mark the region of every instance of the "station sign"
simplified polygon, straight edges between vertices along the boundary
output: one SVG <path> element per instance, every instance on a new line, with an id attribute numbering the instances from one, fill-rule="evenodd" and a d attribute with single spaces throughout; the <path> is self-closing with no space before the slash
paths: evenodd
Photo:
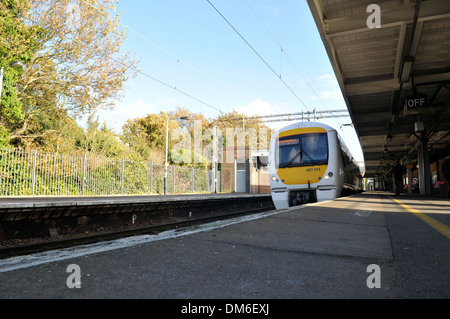
<path id="1" fill-rule="evenodd" d="M 414 94 L 416 95 L 408 96 L 406 100 L 406 105 L 407 109 L 412 109 L 426 107 L 427 105 L 427 95 L 425 94 Z"/>

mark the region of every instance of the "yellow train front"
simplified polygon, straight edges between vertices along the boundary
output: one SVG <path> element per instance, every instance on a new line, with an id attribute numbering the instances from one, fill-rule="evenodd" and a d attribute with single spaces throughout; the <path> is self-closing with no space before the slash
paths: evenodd
<path id="1" fill-rule="evenodd" d="M 269 169 L 272 198 L 277 210 L 308 203 L 331 200 L 351 192 L 360 191 L 362 186 L 362 177 L 359 167 L 336 130 L 324 124 L 316 122 L 301 122 L 284 127 L 272 136 L 270 144 L 270 150 Z"/>

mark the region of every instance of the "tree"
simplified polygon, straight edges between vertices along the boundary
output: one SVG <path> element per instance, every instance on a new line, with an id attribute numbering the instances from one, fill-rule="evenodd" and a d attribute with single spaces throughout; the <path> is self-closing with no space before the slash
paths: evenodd
<path id="1" fill-rule="evenodd" d="M 36 37 L 42 33 L 38 26 L 24 24 L 23 18 L 29 12 L 30 6 L 29 0 L 0 0 L 0 57 L 2 62 L 2 66 L 6 66 L 11 62 L 15 60 L 20 60 L 25 63 L 31 59 L 38 47 L 38 43 Z"/>
<path id="2" fill-rule="evenodd" d="M 117 135 L 107 128 L 106 123 L 101 127 L 97 117 L 93 113 L 88 118 L 87 122 L 87 126 L 85 134 L 84 139 L 81 140 L 80 146 L 87 152 L 107 157 L 120 157 L 124 156 L 127 152 L 127 148 L 124 144 L 120 142 Z"/>
<path id="3" fill-rule="evenodd" d="M 27 64 L 32 58 L 38 48 L 38 43 L 37 39 L 41 34 L 39 27 L 25 24 L 23 18 L 27 13 L 30 7 L 29 1 L 25 0 L 0 0 L 0 67 L 5 67 L 4 72 L 2 89 L 2 93 L 0 97 L 0 145 L 5 146 L 9 143 L 10 133 L 17 123 L 23 122 L 25 115 L 22 105 L 19 99 L 19 93 L 17 89 L 17 83 L 22 73 L 23 72 L 12 68 L 6 68 L 14 61 L 20 61 Z"/>
<path id="4" fill-rule="evenodd" d="M 248 147 L 249 145 L 255 149 L 267 149 L 269 148 L 271 133 L 271 129 L 261 123 L 261 120 L 254 117 L 249 117 L 234 110 L 230 112 L 219 116 L 218 118 L 212 121 L 212 125 L 217 125 L 223 134 L 223 140 L 224 146 L 235 145 L 234 141 L 228 141 L 228 145 L 227 144 L 227 135 L 226 133 L 227 129 L 235 133 L 233 138 L 238 138 L 242 135 L 245 139 L 245 141 L 239 141 Z M 237 132 L 242 131 L 241 135 Z"/>
<path id="5" fill-rule="evenodd" d="M 170 162 L 174 162 L 179 165 L 185 165 L 195 167 L 205 168 L 209 165 L 208 160 L 204 153 L 205 147 L 205 138 L 208 139 L 207 131 L 211 124 L 202 113 L 194 113 L 182 107 L 178 107 L 175 111 L 168 112 L 169 118 L 173 120 L 169 122 L 169 150 L 168 157 Z M 179 120 L 181 117 L 189 119 L 186 120 Z"/>
<path id="6" fill-rule="evenodd" d="M 40 114 L 46 113 L 55 108 L 63 110 L 72 118 L 93 113 L 99 109 L 112 109 L 116 101 L 120 98 L 124 83 L 129 76 L 133 76 L 136 62 L 130 59 L 128 55 L 120 53 L 121 45 L 125 39 L 124 30 L 119 31 L 119 15 L 112 16 L 109 12 L 114 11 L 114 0 L 28 0 L 31 8 L 25 13 L 22 19 L 26 25 L 34 26 L 34 37 L 37 41 L 37 51 L 27 64 L 27 68 L 18 83 L 20 93 L 18 98 L 22 105 L 24 120 L 18 122 L 11 135 L 18 139 L 25 138 L 28 133 L 28 129 Z"/>
<path id="7" fill-rule="evenodd" d="M 123 127 L 123 141 L 131 147 L 138 148 L 144 145 L 150 149 L 158 148 L 163 149 L 165 145 L 165 140 L 166 124 L 167 114 L 163 112 L 159 114 L 149 114 L 145 117 L 132 119 L 127 120 Z"/>
<path id="8" fill-rule="evenodd" d="M 164 163 L 165 159 L 166 134 L 167 120 L 169 117 L 169 130 L 168 159 L 171 163 L 171 150 L 179 141 L 180 136 L 172 137 L 181 127 L 185 130 L 184 134 L 192 138 L 195 134 L 202 135 L 209 126 L 209 121 L 205 118 L 203 114 L 199 114 L 193 113 L 183 107 L 178 107 L 175 111 L 161 112 L 158 114 L 149 114 L 145 117 L 128 120 L 123 127 L 123 133 L 122 140 L 132 148 L 141 154 L 145 158 L 151 157 L 150 155 L 155 152 L 163 156 L 152 157 L 152 160 L 158 158 L 160 163 Z M 201 123 L 201 132 L 195 132 L 195 126 Z M 190 119 L 181 121 L 175 120 L 181 117 L 187 117 Z M 194 151 L 194 143 L 191 141 L 192 155 Z M 195 162 L 192 158 L 191 162 Z"/>
<path id="9" fill-rule="evenodd" d="M 189 119 L 184 121 L 183 120 L 182 125 L 188 130 L 192 137 L 193 131 L 196 121 L 197 123 L 201 122 L 202 126 L 202 132 L 204 132 L 210 124 L 210 123 L 205 117 L 202 113 L 194 113 L 185 108 L 181 107 L 177 107 L 175 111 L 171 111 L 167 112 L 168 116 L 172 119 L 176 119 L 182 117 L 186 117 Z"/>

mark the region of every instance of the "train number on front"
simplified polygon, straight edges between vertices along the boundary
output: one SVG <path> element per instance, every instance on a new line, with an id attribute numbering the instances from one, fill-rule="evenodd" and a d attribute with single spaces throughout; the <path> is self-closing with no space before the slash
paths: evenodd
<path id="1" fill-rule="evenodd" d="M 306 172 L 320 172 L 321 170 L 321 168 L 310 168 L 306 169 Z"/>

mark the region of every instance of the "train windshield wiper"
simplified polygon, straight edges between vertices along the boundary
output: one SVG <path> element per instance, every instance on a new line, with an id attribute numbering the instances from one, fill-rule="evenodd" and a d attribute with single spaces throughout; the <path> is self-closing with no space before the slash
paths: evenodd
<path id="1" fill-rule="evenodd" d="M 280 165 L 280 168 L 285 168 L 290 167 L 293 162 L 303 153 L 301 152 L 299 152 L 285 164 Z"/>
<path id="2" fill-rule="evenodd" d="M 300 163 L 302 167 L 303 166 L 311 164 L 314 165 L 319 165 L 319 163 L 306 152 L 303 149 L 299 152 L 285 164 L 280 165 L 280 168 L 284 168 L 291 167 L 291 166 L 296 159 L 301 155 L 306 155 L 306 157 L 308 157 L 311 162 L 312 163 Z M 297 165 L 296 165 L 294 166 L 299 166 Z"/>
<path id="3" fill-rule="evenodd" d="M 311 164 L 315 165 L 319 165 L 319 163 L 306 152 L 303 150 L 300 152 L 302 153 L 308 157 L 310 159 L 312 163 Z"/>

